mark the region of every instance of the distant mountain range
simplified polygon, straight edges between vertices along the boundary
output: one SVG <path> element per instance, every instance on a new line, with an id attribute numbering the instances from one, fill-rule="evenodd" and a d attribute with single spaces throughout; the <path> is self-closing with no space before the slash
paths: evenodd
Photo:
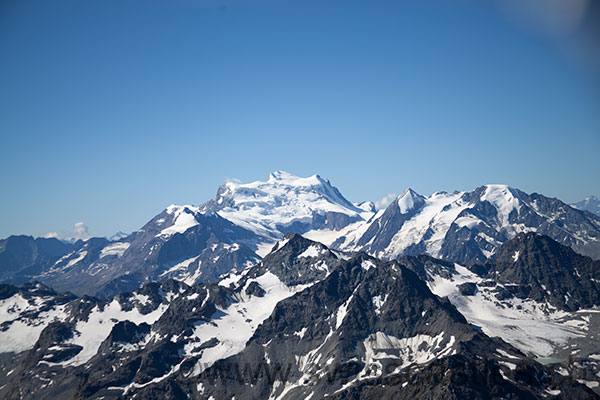
<path id="1" fill-rule="evenodd" d="M 327 180 L 317 175 L 303 178 L 278 170 L 267 179 L 246 184 L 229 182 L 219 188 L 214 198 L 199 206 L 170 206 L 136 232 L 108 239 L 98 238 L 72 243 L 61 243 L 57 240 L 14 236 L 0 241 L 0 279 L 18 285 L 35 279 L 57 290 L 108 298 L 122 291 L 136 290 L 141 284 L 171 277 L 187 283 L 216 282 L 221 274 L 240 270 L 259 261 L 285 233 L 297 233 L 340 251 L 361 251 L 383 260 L 392 260 L 403 255 L 424 254 L 465 265 L 480 264 L 494 257 L 501 245 L 522 232 L 537 232 L 548 236 L 582 254 L 596 259 L 600 258 L 600 216 L 574 208 L 558 200 L 538 194 L 529 194 L 505 185 L 485 185 L 472 191 L 448 193 L 440 192 L 425 197 L 408 188 L 385 209 L 377 211 L 371 202 L 352 204 Z"/>
<path id="2" fill-rule="evenodd" d="M 571 204 L 572 207 L 582 210 L 588 211 L 600 216 L 600 200 L 595 196 L 589 196 L 582 201 L 575 203 Z"/>

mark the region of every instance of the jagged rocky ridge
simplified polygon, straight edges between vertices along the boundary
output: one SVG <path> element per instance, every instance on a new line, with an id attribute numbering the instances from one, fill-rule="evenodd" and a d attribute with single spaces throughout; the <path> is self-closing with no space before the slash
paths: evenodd
<path id="1" fill-rule="evenodd" d="M 600 320 L 598 291 L 600 287 L 600 263 L 581 255 L 543 235 L 529 233 L 519 235 L 502 246 L 496 259 L 487 261 L 470 269 L 426 256 L 411 257 L 405 256 L 397 260 L 416 272 L 437 295 L 449 298 L 470 323 L 481 328 L 488 336 L 498 336 L 541 362 L 552 363 L 564 374 L 570 373 L 591 387 L 598 389 L 600 373 Z"/>
<path id="2" fill-rule="evenodd" d="M 211 212 L 201 212 L 194 206 L 170 206 L 151 220 L 139 230 L 120 240 L 111 242 L 104 238 L 92 238 L 85 242 L 79 241 L 72 247 L 67 247 L 60 258 L 51 263 L 38 264 L 35 270 L 27 274 L 19 274 L 6 281 L 17 284 L 29 280 L 41 281 L 59 291 L 70 291 L 79 295 L 87 294 L 102 298 L 108 298 L 122 291 L 131 291 L 146 283 L 163 279 L 174 278 L 189 284 L 200 282 L 216 282 L 221 274 L 242 269 L 260 259 L 251 248 L 256 235 Z"/>
<path id="3" fill-rule="evenodd" d="M 561 243 L 571 247 L 582 254 L 600 259 L 600 218 L 592 213 L 575 209 L 557 199 L 551 199 L 535 193 L 531 195 L 504 185 L 486 185 L 469 192 L 457 192 L 450 194 L 441 191 L 426 198 L 409 189 L 388 206 L 385 211 L 381 211 L 364 225 L 344 231 L 331 243 L 334 248 L 365 251 L 372 255 L 385 259 L 393 259 L 399 256 L 425 254 L 467 265 L 480 263 L 495 255 L 502 244 L 523 232 L 535 232 L 549 236 Z"/>
<path id="4" fill-rule="evenodd" d="M 55 239 L 35 239 L 28 237 L 11 237 L 0 242 L 0 277 L 4 282 L 19 285 L 35 279 L 57 290 L 108 298 L 122 291 L 134 290 L 145 282 L 173 278 L 192 284 L 200 282 L 216 282 L 221 274 L 255 263 L 287 232 L 297 233 L 341 251 L 362 251 L 388 261 L 403 255 L 425 254 L 465 265 L 481 264 L 488 258 L 493 258 L 503 244 L 522 232 L 536 232 L 544 234 L 584 255 L 598 259 L 600 255 L 600 217 L 538 194 L 530 194 L 502 185 L 486 185 L 469 192 L 437 193 L 427 197 L 408 189 L 385 209 L 377 211 L 371 202 L 352 204 L 327 180 L 317 175 L 301 178 L 276 170 L 265 183 L 259 181 L 246 184 L 230 182 L 220 187 L 215 198 L 200 206 L 170 206 L 137 231 L 114 242 L 100 237 L 68 245 Z"/>
<path id="5" fill-rule="evenodd" d="M 479 275 L 466 268 L 426 256 L 405 258 L 387 263 L 362 253 L 341 253 L 296 235 L 287 235 L 260 263 L 222 278 L 218 284 L 198 284 L 191 286 L 172 280 L 148 284 L 133 293 L 121 294 L 108 301 L 61 295 L 37 283 L 20 289 L 7 285 L 0 288 L 2 315 L 10 315 L 12 323 L 2 322 L 0 336 L 3 349 L 28 323 L 27 333 L 37 324 L 38 337 L 28 338 L 18 351 L 1 354 L 0 395 L 5 398 L 118 398 L 122 397 L 151 398 L 209 398 L 276 398 L 320 398 L 327 394 L 338 398 L 411 397 L 420 398 L 487 398 L 491 397 L 532 398 L 597 398 L 592 391 L 563 373 L 562 366 L 541 366 L 528 357 L 537 355 L 517 348 L 519 337 L 499 335 L 506 341 L 488 337 L 491 327 L 478 322 L 461 301 L 485 294 L 497 298 L 498 288 L 509 284 L 487 276 L 492 268 L 477 270 Z M 259 375 L 268 368 L 282 365 L 287 373 L 285 382 Z M 458 287 L 465 283 L 474 283 L 477 290 L 461 294 Z M 252 375 L 243 375 L 247 364 L 259 377 L 254 383 Z M 595 381 L 588 376 L 581 381 L 592 387 Z M 502 307 L 515 299 L 497 300 Z M 240 368 L 241 379 L 232 365 Z"/>
<path id="6" fill-rule="evenodd" d="M 57 290 L 108 298 L 122 291 L 130 291 L 147 282 L 172 278 L 191 284 L 202 282 L 217 282 L 221 274 L 241 269 L 256 262 L 269 251 L 275 242 L 289 232 L 299 233 L 341 251 L 362 251 L 387 261 L 401 256 L 425 254 L 466 265 L 481 264 L 489 257 L 493 258 L 502 244 L 521 233 L 533 231 L 547 235 L 581 253 L 598 259 L 600 255 L 600 217 L 571 207 L 558 200 L 524 192 L 502 185 L 486 185 L 469 192 L 439 193 L 426 197 L 408 189 L 384 210 L 375 210 L 371 202 L 352 204 L 327 180 L 317 175 L 301 178 L 276 170 L 265 183 L 259 181 L 246 184 L 230 182 L 220 187 L 215 198 L 200 206 L 170 206 L 137 231 L 114 242 L 100 237 L 67 245 L 55 239 L 40 239 L 12 237 L 0 242 L 0 280 L 18 285 L 28 281 L 39 281 Z"/>
<path id="7" fill-rule="evenodd" d="M 539 302 L 546 302 L 561 310 L 572 311 L 591 308 L 600 304 L 600 262 L 579 254 L 546 236 L 532 233 L 518 235 L 514 240 L 507 243 L 501 248 L 493 262 L 487 262 L 482 272 L 487 276 L 506 286 L 511 294 L 517 297 L 530 299 Z"/>

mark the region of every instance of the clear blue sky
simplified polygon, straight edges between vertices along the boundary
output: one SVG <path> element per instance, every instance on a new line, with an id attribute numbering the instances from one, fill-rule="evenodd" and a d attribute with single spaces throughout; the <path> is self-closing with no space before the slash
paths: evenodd
<path id="1" fill-rule="evenodd" d="M 586 0 L 565 0 L 583 5 L 567 22 L 538 16 L 491 1 L 329 1 L 325 0 L 153 1 L 43 1 L 9 0 L 0 3 L 0 237 L 17 234 L 69 233 L 76 221 L 84 221 L 95 236 L 137 229 L 170 203 L 198 204 L 208 200 L 228 177 L 248 181 L 267 178 L 269 171 L 280 169 L 306 176 L 316 173 L 328 178 L 352 201 L 371 200 L 410 187 L 426 195 L 438 190 L 471 189 L 486 183 L 505 183 L 529 192 L 536 191 L 571 202 L 592 194 L 600 195 L 600 84 L 597 54 L 598 41 L 589 31 L 597 20 Z"/>

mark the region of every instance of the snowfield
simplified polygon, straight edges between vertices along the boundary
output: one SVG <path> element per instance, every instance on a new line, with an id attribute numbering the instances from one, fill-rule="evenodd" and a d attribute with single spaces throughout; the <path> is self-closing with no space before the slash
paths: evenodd
<path id="1" fill-rule="evenodd" d="M 579 314 L 560 311 L 548 304 L 515 298 L 508 300 L 498 301 L 491 292 L 493 288 L 479 287 L 474 296 L 465 296 L 460 293 L 458 286 L 466 282 L 480 283 L 483 279 L 462 266 L 455 264 L 456 273 L 449 280 L 437 275 L 431 276 L 432 281 L 428 282 L 431 291 L 441 297 L 448 297 L 452 303 L 467 319 L 471 323 L 482 328 L 483 332 L 490 336 L 500 337 L 525 353 L 537 357 L 548 357 L 565 346 L 570 338 L 583 337 L 588 333 L 588 326 Z"/>

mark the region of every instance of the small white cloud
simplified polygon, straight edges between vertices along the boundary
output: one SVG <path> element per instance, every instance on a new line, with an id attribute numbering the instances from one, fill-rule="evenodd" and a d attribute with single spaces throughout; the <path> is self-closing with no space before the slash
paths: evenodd
<path id="1" fill-rule="evenodd" d="M 226 184 L 227 183 L 231 183 L 240 184 L 241 182 L 241 180 L 237 178 L 227 177 L 225 179 Z"/>
<path id="2" fill-rule="evenodd" d="M 76 222 L 74 226 L 73 239 L 76 240 L 86 240 L 90 238 L 90 236 L 88 232 L 88 227 L 84 224 L 86 223 L 79 221 L 81 222 Z"/>
<path id="3" fill-rule="evenodd" d="M 57 232 L 49 232 L 42 236 L 44 238 L 53 238 L 58 239 L 62 238 L 60 236 Z"/>
<path id="4" fill-rule="evenodd" d="M 397 194 L 393 193 L 389 193 L 374 202 L 376 210 L 379 210 L 387 208 L 397 197 Z"/>

